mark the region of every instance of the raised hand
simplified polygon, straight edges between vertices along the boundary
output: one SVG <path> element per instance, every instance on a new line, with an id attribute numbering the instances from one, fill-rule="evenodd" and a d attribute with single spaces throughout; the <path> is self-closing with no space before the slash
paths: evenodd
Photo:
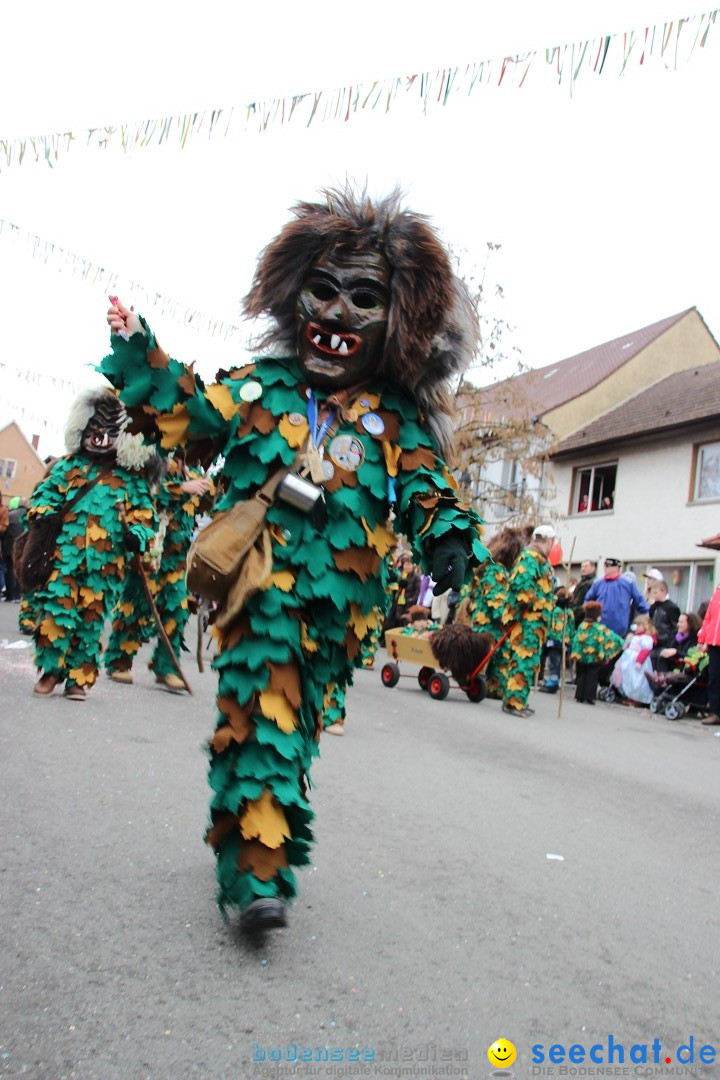
<path id="1" fill-rule="evenodd" d="M 131 308 L 127 308 L 116 296 L 109 296 L 111 305 L 107 313 L 107 320 L 112 332 L 127 339 L 132 333 L 145 333 L 141 323 L 138 317 Z"/>

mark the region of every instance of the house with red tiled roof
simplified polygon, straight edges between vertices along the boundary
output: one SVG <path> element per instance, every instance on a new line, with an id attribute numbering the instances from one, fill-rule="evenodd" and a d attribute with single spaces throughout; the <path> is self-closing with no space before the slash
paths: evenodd
<path id="1" fill-rule="evenodd" d="M 462 480 L 492 530 L 519 516 L 559 522 L 566 558 L 573 549 L 573 565 L 609 554 L 623 559 L 639 572 L 660 562 L 678 581 L 675 598 L 698 601 L 707 590 L 714 571 L 714 558 L 696 547 L 702 537 L 716 535 L 720 526 L 720 494 L 714 507 L 715 442 L 720 439 L 720 348 L 699 312 L 694 307 L 570 357 L 460 396 L 460 430 L 478 431 L 476 461 L 464 461 Z M 504 425 L 521 429 L 525 438 L 502 440 L 502 455 L 483 453 L 482 431 L 496 431 Z"/>
<path id="2" fill-rule="evenodd" d="M 553 364 L 531 370 L 489 386 L 479 388 L 470 395 L 481 409 L 495 417 L 538 417 L 556 438 L 561 438 L 613 408 L 642 389 L 678 371 L 715 362 L 720 358 L 720 348 L 696 308 L 690 309 L 582 352 Z"/>

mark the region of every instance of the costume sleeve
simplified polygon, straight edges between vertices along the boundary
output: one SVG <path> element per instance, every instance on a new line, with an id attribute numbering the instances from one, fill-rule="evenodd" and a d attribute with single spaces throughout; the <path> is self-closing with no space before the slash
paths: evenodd
<path id="1" fill-rule="evenodd" d="M 578 629 L 573 636 L 571 643 L 570 654 L 571 659 L 575 661 L 581 661 L 582 653 L 583 630 Z"/>
<path id="2" fill-rule="evenodd" d="M 147 334 L 133 333 L 127 342 L 117 334 L 111 334 L 112 352 L 103 358 L 98 369 L 120 393 L 120 397 L 142 431 L 166 450 L 186 446 L 189 442 L 211 439 L 223 445 L 237 428 L 239 421 L 238 409 L 246 403 L 238 396 L 241 383 L 229 377 L 207 387 L 191 367 L 170 357 L 159 345 L 147 323 L 141 319 Z"/>
<path id="3" fill-rule="evenodd" d="M 158 520 L 147 482 L 139 478 L 132 478 L 128 481 L 125 491 L 124 515 L 126 528 L 139 539 L 141 552 L 145 552 L 149 547 L 158 527 Z"/>
<path id="4" fill-rule="evenodd" d="M 436 454 L 430 437 L 417 421 L 405 415 L 396 444 L 389 447 L 385 454 L 388 471 L 396 491 L 398 520 L 395 530 L 406 535 L 412 544 L 415 559 L 429 572 L 431 568 L 432 552 L 436 542 L 451 532 L 464 540 L 469 558 L 469 568 L 490 557 L 482 541 L 482 521 L 474 510 L 458 498 L 457 484 L 444 462 Z"/>

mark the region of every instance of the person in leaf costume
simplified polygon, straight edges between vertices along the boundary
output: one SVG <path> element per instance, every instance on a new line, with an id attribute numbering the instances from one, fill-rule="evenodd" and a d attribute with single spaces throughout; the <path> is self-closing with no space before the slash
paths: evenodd
<path id="1" fill-rule="evenodd" d="M 210 741 L 209 781 L 213 793 L 207 839 L 216 852 L 219 908 L 240 908 L 240 927 L 251 932 L 286 923 L 286 903 L 297 892 L 293 867 L 308 863 L 312 837 L 305 781 L 318 746 L 327 694 L 350 683 L 363 639 L 384 610 L 388 552 L 396 545 L 386 519 L 394 509 L 397 527 L 413 544 L 416 559 L 431 567 L 439 590 L 461 586 L 469 565 L 486 557 L 479 517 L 458 501 L 456 484 L 442 458 L 451 452 L 452 408 L 448 380 L 469 364 L 478 340 L 476 315 L 463 285 L 454 274 L 446 250 L 425 218 L 401 208 L 398 193 L 378 202 L 349 190 L 325 192 L 325 201 L 297 204 L 291 220 L 260 256 L 244 311 L 270 319 L 262 355 L 238 368 L 220 372 L 211 386 L 161 349 L 148 325 L 118 301 L 108 313 L 113 351 L 99 365 L 141 425 L 150 423 L 165 449 L 211 440 L 223 457 L 224 494 L 215 508 L 219 511 L 251 496 L 282 466 L 301 468 L 318 490 L 326 521 L 277 497 L 267 514 L 272 540 L 272 573 L 229 625 L 216 630 L 218 686 L 216 729 Z"/>
<path id="2" fill-rule="evenodd" d="M 101 640 L 104 623 L 115 605 L 129 562 L 135 552 L 143 552 L 151 540 L 157 523 L 148 485 L 157 476 L 159 459 L 152 446 L 145 446 L 141 437 L 129 435 L 124 429 L 128 419 L 125 408 L 109 388 L 86 390 L 74 403 L 65 431 L 66 456 L 59 459 L 30 495 L 27 516 L 28 527 L 39 516 L 55 512 L 68 514 L 51 557 L 51 570 L 47 583 L 32 592 L 27 606 L 35 640 L 35 664 L 42 673 L 33 691 L 45 697 L 64 681 L 66 698 L 77 701 L 85 700 L 85 690 L 95 684 L 102 649 Z M 67 505 L 83 487 L 88 489 L 67 512 Z"/>
<path id="3" fill-rule="evenodd" d="M 584 617 L 573 636 L 571 644 L 571 659 L 576 662 L 576 679 L 575 700 L 581 703 L 594 705 L 597 693 L 599 677 L 602 666 L 620 655 L 624 644 L 623 639 L 599 621 L 602 614 L 602 604 L 596 601 L 589 601 L 583 607 Z"/>
<path id="4" fill-rule="evenodd" d="M 495 669 L 498 675 L 503 701 L 503 712 L 522 717 L 533 715 L 534 710 L 528 707 L 528 698 L 541 657 L 555 603 L 554 596 L 554 576 L 548 557 L 555 540 L 554 528 L 549 525 L 539 525 L 533 532 L 530 544 L 522 550 L 508 578 L 508 596 L 501 618 L 502 629 L 511 628 L 509 635 L 496 654 Z"/>
<path id="5" fill-rule="evenodd" d="M 189 617 L 188 594 L 186 583 L 186 559 L 201 499 L 211 487 L 211 482 L 200 469 L 187 466 L 181 457 L 170 456 L 166 460 L 166 471 L 153 498 L 161 525 L 146 556 L 146 579 L 174 653 L 178 661 L 182 650 L 184 631 Z M 142 645 L 159 634 L 139 573 L 132 569 L 126 576 L 121 595 L 113 613 L 112 627 L 105 655 L 105 667 L 111 678 L 120 683 L 133 683 L 132 667 L 135 656 Z M 158 640 L 149 665 L 159 685 L 173 692 L 181 692 L 186 686 L 175 672 L 172 661 L 164 644 Z"/>
<path id="6" fill-rule="evenodd" d="M 486 546 L 492 558 L 475 569 L 471 581 L 463 587 L 454 621 L 470 625 L 476 632 L 490 632 L 497 643 L 507 628 L 503 625 L 502 617 L 509 595 L 508 579 L 512 569 L 525 546 L 529 543 L 532 535 L 532 526 L 507 526 L 490 538 Z M 499 649 L 491 658 L 484 672 L 487 681 L 488 697 L 502 698 L 502 691 L 497 666 L 500 654 Z"/>

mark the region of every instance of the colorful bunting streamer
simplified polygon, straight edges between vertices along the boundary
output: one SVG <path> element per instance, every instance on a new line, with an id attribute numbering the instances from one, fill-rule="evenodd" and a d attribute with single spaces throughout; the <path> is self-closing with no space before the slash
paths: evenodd
<path id="1" fill-rule="evenodd" d="M 119 293 L 133 298 L 133 303 L 144 311 L 151 310 L 176 323 L 186 325 L 205 336 L 220 337 L 224 340 L 240 338 L 244 341 L 247 335 L 239 326 L 214 317 L 158 292 L 154 292 L 126 277 L 91 261 L 35 234 L 30 233 L 6 219 L 0 218 L 0 238 L 13 243 L 22 244 L 33 259 L 37 259 L 63 272 L 67 272 L 91 286 L 100 288 L 106 294 Z"/>
<path id="2" fill-rule="evenodd" d="M 698 46 L 704 49 L 720 8 L 706 12 L 657 25 L 512 56 L 507 56 L 420 74 L 400 76 L 328 90 L 318 90 L 234 107 L 218 108 L 129 123 L 90 128 L 82 132 L 65 131 L 35 136 L 0 138 L 0 161 L 5 169 L 20 165 L 26 160 L 43 161 L 52 168 L 63 153 L 78 145 L 102 150 L 112 145 L 128 152 L 148 147 L 174 144 L 184 148 L 190 139 L 225 137 L 254 130 L 261 133 L 274 125 L 349 122 L 356 113 L 381 109 L 386 113 L 402 98 L 419 102 L 423 113 L 446 106 L 455 97 L 472 94 L 478 86 L 523 86 L 531 69 L 542 70 L 542 57 L 559 85 L 567 86 L 570 95 L 582 74 L 601 75 L 615 65 L 618 75 L 623 75 L 632 61 L 646 67 L 649 57 L 671 71 L 690 59 Z"/>

